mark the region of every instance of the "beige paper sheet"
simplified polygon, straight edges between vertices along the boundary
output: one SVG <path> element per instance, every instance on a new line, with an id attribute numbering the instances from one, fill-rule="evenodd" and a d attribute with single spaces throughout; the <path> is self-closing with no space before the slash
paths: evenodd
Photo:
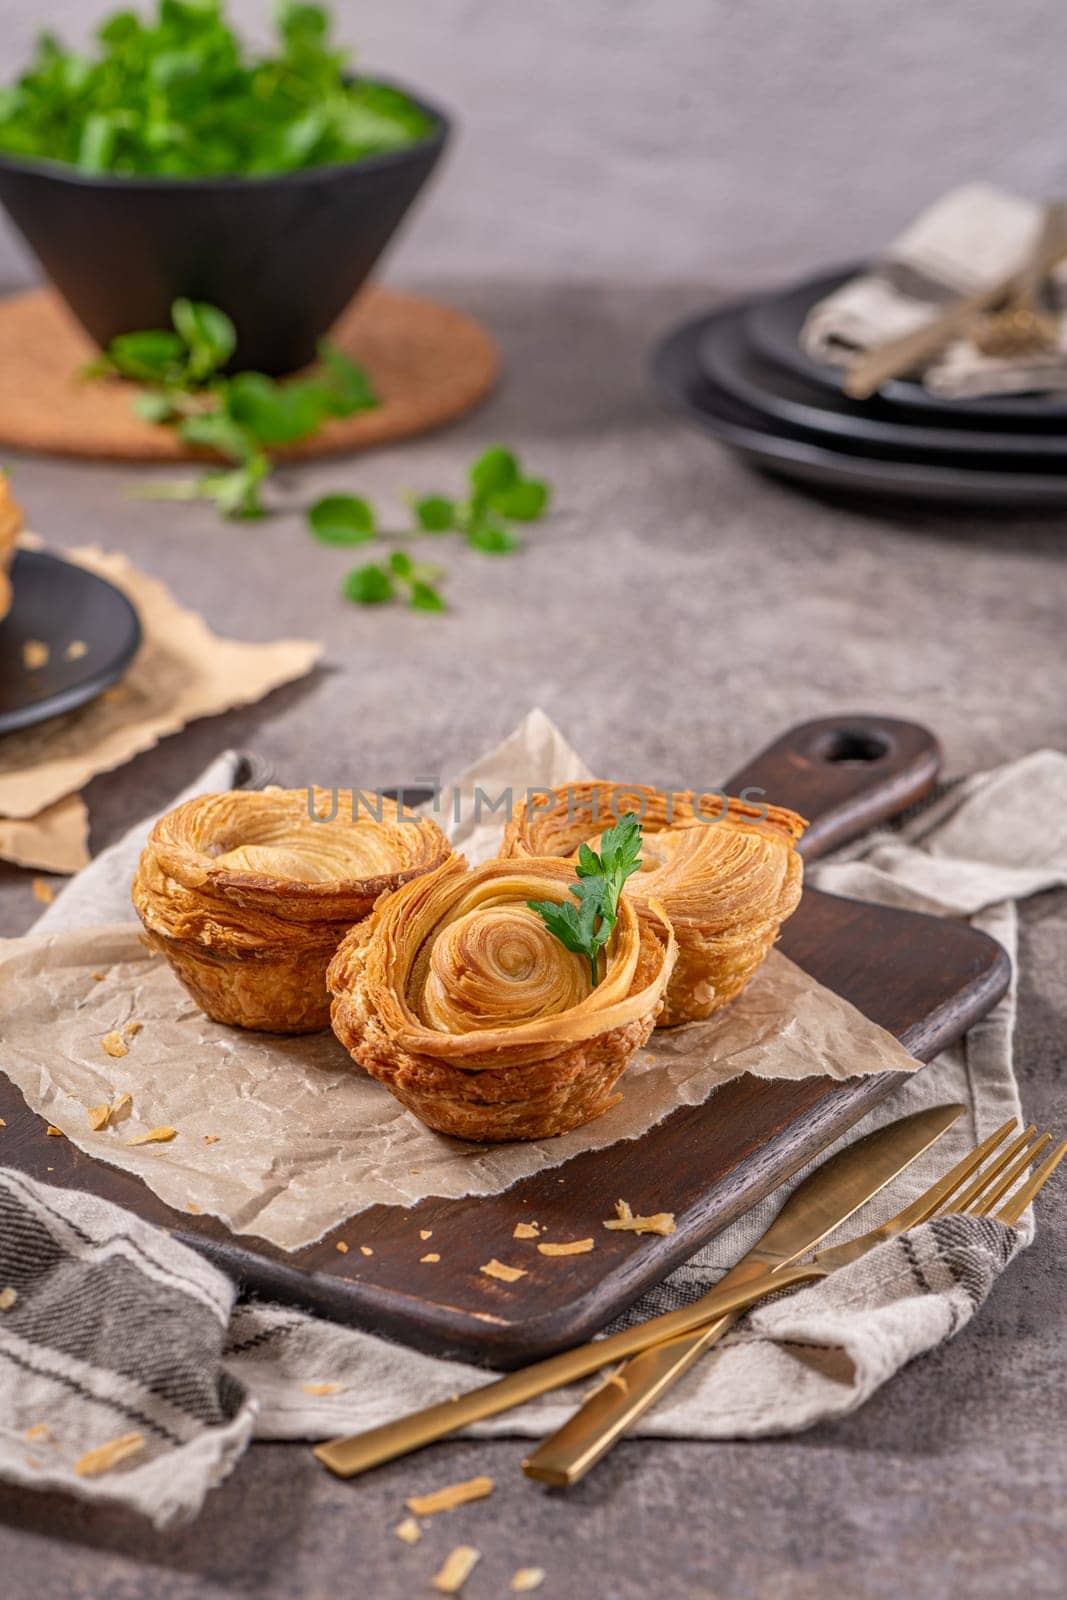
<path id="1" fill-rule="evenodd" d="M 72 794 L 60 799 L 33 817 L 25 818 L 0 817 L 0 858 L 22 866 L 63 874 L 72 874 L 87 865 L 90 859 L 88 848 L 89 819 L 87 809 L 80 794 Z"/>
<path id="2" fill-rule="evenodd" d="M 711 1020 L 657 1033 L 623 1075 L 623 1100 L 601 1119 L 558 1139 L 500 1146 L 467 1145 L 430 1132 L 357 1067 L 330 1034 L 299 1038 L 251 1034 L 212 1023 L 197 1010 L 162 959 L 149 953 L 132 924 L 30 937 L 0 945 L 0 1064 L 34 1108 L 88 1153 L 138 1174 L 166 1203 L 220 1216 L 234 1232 L 256 1234 L 286 1249 L 299 1248 L 370 1205 L 499 1192 L 528 1175 L 590 1149 L 638 1136 L 678 1106 L 701 1102 L 720 1084 L 745 1071 L 769 1078 L 837 1077 L 916 1067 L 900 1043 L 776 952 L 737 1000 Z M 510 739 L 455 782 L 466 797 L 477 784 L 493 799 L 498 788 L 578 781 L 586 770 L 547 718 L 534 711 Z M 126 1091 L 133 1096 L 133 1115 L 114 1129 L 91 1133 L 86 1110 Z M 471 855 L 482 859 L 499 841 L 502 817 L 473 829 L 464 803 L 460 827 Z M 143 1024 L 123 1058 L 111 1058 L 100 1041 L 132 1020 Z M 130 1146 L 134 1135 L 163 1124 L 179 1130 L 168 1145 Z M 442 797 L 442 823 L 453 815 L 449 790 Z"/>
<path id="3" fill-rule="evenodd" d="M 0 745 L 0 818 L 32 818 L 59 799 L 80 788 L 92 775 L 114 769 L 196 718 L 254 702 L 273 689 L 307 673 L 321 654 L 321 646 L 308 640 L 287 639 L 261 644 L 217 638 L 199 615 L 179 606 L 163 583 L 138 571 L 125 556 L 92 546 L 63 551 L 64 555 L 116 584 L 135 603 L 145 636 L 136 658 L 121 682 L 82 709 L 6 736 Z"/>

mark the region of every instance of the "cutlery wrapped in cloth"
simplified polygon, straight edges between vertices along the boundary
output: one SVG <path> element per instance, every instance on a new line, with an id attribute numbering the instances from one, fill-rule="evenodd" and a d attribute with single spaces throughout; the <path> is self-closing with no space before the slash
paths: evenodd
<path id="1" fill-rule="evenodd" d="M 929 207 L 865 270 L 814 306 L 801 333 L 801 344 L 809 357 L 848 367 L 856 357 L 925 326 L 960 297 L 972 294 L 1022 267 L 1043 226 L 1041 205 L 981 183 L 955 189 Z M 970 399 L 988 395 L 1067 391 L 1067 262 L 1062 262 L 1050 273 L 1043 295 L 1059 329 L 1054 348 L 1029 353 L 997 356 L 982 353 L 969 336 L 954 339 L 936 356 L 921 377 L 929 391 L 946 398 Z"/>

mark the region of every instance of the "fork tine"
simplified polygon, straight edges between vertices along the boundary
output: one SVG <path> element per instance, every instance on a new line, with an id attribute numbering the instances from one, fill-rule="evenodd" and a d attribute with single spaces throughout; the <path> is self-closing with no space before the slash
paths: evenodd
<path id="1" fill-rule="evenodd" d="M 1067 1141 L 1063 1141 L 1048 1157 L 1016 1194 L 1002 1206 L 996 1214 L 997 1220 L 1010 1224 L 1014 1224 L 1039 1191 L 1050 1178 L 1067 1153 Z"/>
<path id="2" fill-rule="evenodd" d="M 996 1157 L 984 1170 L 979 1172 L 968 1185 L 942 1208 L 942 1214 L 956 1214 L 966 1212 L 987 1187 L 1034 1137 L 1037 1131 L 1035 1125 L 1031 1124 L 1001 1152 Z"/>
<path id="3" fill-rule="evenodd" d="M 914 1202 L 894 1219 L 894 1232 L 901 1232 L 926 1220 L 938 1213 L 988 1156 L 1017 1125 L 1016 1118 L 1011 1118 L 990 1135 Z"/>
<path id="4" fill-rule="evenodd" d="M 989 1215 L 997 1203 L 1015 1184 L 1021 1175 L 1036 1162 L 1038 1158 L 1052 1141 L 1052 1135 L 1046 1132 L 1019 1156 L 988 1191 L 983 1191 L 973 1204 L 969 1214 L 982 1216 Z"/>

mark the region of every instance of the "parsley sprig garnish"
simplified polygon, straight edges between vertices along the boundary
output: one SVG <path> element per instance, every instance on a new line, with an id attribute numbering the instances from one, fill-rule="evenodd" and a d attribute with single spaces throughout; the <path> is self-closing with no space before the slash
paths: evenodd
<path id="1" fill-rule="evenodd" d="M 528 901 L 528 907 L 540 916 L 548 929 L 568 950 L 585 957 L 589 961 L 591 980 L 594 987 L 600 982 L 599 957 L 617 923 L 619 900 L 626 881 L 641 865 L 642 832 L 639 821 L 633 813 L 627 813 L 615 827 L 602 835 L 599 855 L 586 842 L 580 846 L 576 882 L 568 887 L 578 903 L 543 901 Z"/>
<path id="2" fill-rule="evenodd" d="M 212 449 L 231 463 L 230 468 L 185 479 L 147 485 L 138 492 L 147 499 L 213 499 L 225 517 L 247 518 L 263 516 L 262 487 L 274 468 L 268 450 L 312 436 L 330 417 L 345 417 L 378 405 L 367 374 L 328 340 L 319 345 L 320 366 L 310 375 L 280 382 L 257 372 L 223 373 L 236 348 L 236 332 L 230 317 L 213 305 L 180 299 L 172 304 L 172 328 L 132 332 L 117 336 L 85 373 L 90 377 L 118 376 L 142 386 L 131 402 L 137 414 L 152 423 L 173 428 L 186 444 Z"/>

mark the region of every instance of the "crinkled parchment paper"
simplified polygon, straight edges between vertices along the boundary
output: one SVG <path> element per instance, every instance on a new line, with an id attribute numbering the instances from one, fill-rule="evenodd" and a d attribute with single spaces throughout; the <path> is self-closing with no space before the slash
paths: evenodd
<path id="1" fill-rule="evenodd" d="M 623 1075 L 623 1100 L 601 1119 L 554 1140 L 483 1147 L 447 1139 L 426 1129 L 379 1084 L 362 1073 L 330 1034 L 292 1038 L 244 1032 L 208 1021 L 185 994 L 164 960 L 145 950 L 136 923 L 40 935 L 0 944 L 0 1064 L 32 1106 L 88 1153 L 139 1175 L 169 1205 L 216 1214 L 235 1232 L 256 1234 L 288 1250 L 311 1242 L 344 1219 L 376 1203 L 411 1204 L 425 1197 L 492 1193 L 588 1149 L 636 1137 L 677 1107 L 703 1101 L 719 1084 L 745 1071 L 769 1078 L 846 1077 L 916 1066 L 898 1041 L 775 952 L 739 998 L 712 1020 L 657 1033 Z M 576 780 L 585 772 L 546 718 L 535 712 L 512 739 L 457 782 L 458 787 L 512 782 L 513 786 Z M 132 1116 L 100 1132 L 90 1131 L 86 1111 L 126 1091 L 133 1099 Z M 143 1024 L 119 1059 L 107 1054 L 100 1041 L 132 1021 Z M 168 1144 L 130 1146 L 135 1135 L 164 1124 L 179 1130 Z M 467 845 L 480 856 L 499 838 L 500 820 L 488 832 L 468 830 Z"/>

